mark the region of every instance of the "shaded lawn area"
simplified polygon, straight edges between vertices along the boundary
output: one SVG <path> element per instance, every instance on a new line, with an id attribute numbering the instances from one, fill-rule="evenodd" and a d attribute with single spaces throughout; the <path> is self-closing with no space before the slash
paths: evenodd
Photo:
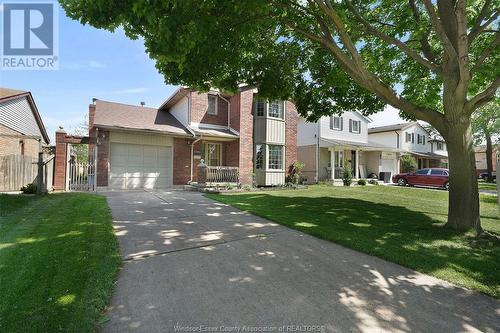
<path id="1" fill-rule="evenodd" d="M 496 182 L 486 182 L 481 180 L 479 181 L 478 182 L 478 186 L 480 190 L 491 190 L 495 191 L 497 189 L 496 185 L 497 186 Z"/>
<path id="2" fill-rule="evenodd" d="M 62 193 L 46 195 L 42 197 L 11 195 L 0 195 L 0 332 L 94 332 L 102 310 L 107 303 L 120 262 L 117 243 L 113 232 L 111 215 L 105 197 L 86 193 Z"/>
<path id="3" fill-rule="evenodd" d="M 210 194 L 209 197 L 318 237 L 332 241 L 362 252 L 377 256 L 402 265 L 496 297 L 500 297 L 500 243 L 495 241 L 476 241 L 471 233 L 459 234 L 442 227 L 447 218 L 448 192 L 435 190 L 379 186 L 367 187 L 334 187 L 317 185 L 304 190 L 269 191 L 242 194 L 220 195 Z M 481 214 L 483 229 L 500 235 L 500 221 L 496 197 L 484 195 L 481 199 Z"/>

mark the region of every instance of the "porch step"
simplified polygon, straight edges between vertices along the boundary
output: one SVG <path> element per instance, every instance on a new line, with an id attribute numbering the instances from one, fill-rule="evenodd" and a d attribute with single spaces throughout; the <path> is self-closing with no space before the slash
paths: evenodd
<path id="1" fill-rule="evenodd" d="M 183 189 L 187 191 L 199 191 L 199 187 L 198 187 L 195 185 L 184 185 Z"/>

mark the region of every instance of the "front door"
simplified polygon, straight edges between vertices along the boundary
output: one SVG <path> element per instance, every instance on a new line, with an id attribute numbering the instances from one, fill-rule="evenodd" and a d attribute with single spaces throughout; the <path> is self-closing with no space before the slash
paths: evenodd
<path id="1" fill-rule="evenodd" d="M 351 153 L 351 164 L 352 176 L 355 177 L 356 173 L 356 169 L 355 171 L 356 165 L 356 151 L 352 150 Z"/>

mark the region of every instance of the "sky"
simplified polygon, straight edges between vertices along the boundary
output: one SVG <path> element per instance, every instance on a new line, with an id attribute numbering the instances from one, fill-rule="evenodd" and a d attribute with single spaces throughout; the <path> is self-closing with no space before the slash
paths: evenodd
<path id="1" fill-rule="evenodd" d="M 62 126 L 69 133 L 74 132 L 87 117 L 88 105 L 92 102 L 92 98 L 138 105 L 143 101 L 150 107 L 157 107 L 173 93 L 177 87 L 165 83 L 162 75 L 157 72 L 154 61 L 149 58 L 141 40 L 129 40 L 121 29 L 113 33 L 105 30 L 99 30 L 89 26 L 85 26 L 67 17 L 63 9 L 59 7 L 59 69 L 50 71 L 0 71 L 0 87 L 31 91 L 53 144 L 56 129 Z M 376 126 L 402 122 L 397 115 L 397 110 L 390 108 L 383 112 L 370 116 L 373 121 L 370 126 Z"/>

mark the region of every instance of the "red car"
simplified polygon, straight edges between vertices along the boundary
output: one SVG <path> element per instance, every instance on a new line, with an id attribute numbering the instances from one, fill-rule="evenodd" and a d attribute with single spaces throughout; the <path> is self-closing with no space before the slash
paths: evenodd
<path id="1" fill-rule="evenodd" d="M 407 186 L 405 185 L 415 186 L 413 185 L 419 186 L 436 187 L 443 188 L 447 190 L 449 189 L 449 170 L 442 168 L 427 168 L 418 170 L 412 173 L 406 173 L 394 175 L 391 182 L 396 183 L 400 186 Z"/>

